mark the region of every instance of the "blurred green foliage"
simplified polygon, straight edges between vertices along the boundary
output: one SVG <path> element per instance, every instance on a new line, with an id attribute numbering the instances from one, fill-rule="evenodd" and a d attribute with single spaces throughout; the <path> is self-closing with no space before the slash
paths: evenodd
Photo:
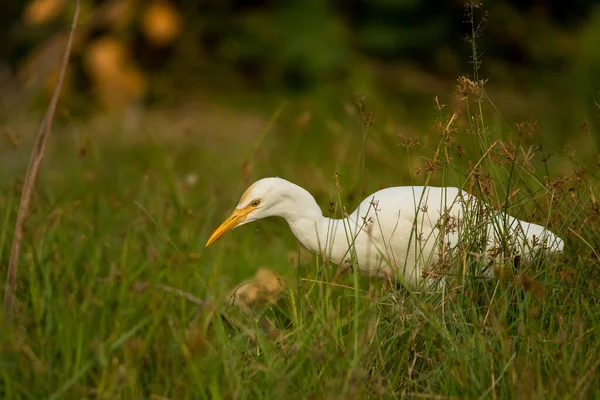
<path id="1" fill-rule="evenodd" d="M 470 71 L 470 50 L 463 40 L 470 32 L 467 7 L 471 3 L 462 0 L 439 2 L 422 0 L 280 1 L 252 0 L 181 0 L 169 2 L 183 16 L 183 31 L 179 39 L 165 48 L 156 48 L 141 36 L 139 17 L 149 2 L 134 2 L 136 14 L 128 25 L 110 33 L 119 37 L 128 44 L 137 63 L 147 72 L 167 70 L 174 80 L 176 73 L 214 67 L 226 78 L 228 73 L 243 78 L 255 88 L 289 91 L 309 90 L 323 84 L 343 82 L 360 63 L 366 60 L 408 63 L 450 79 Z M 597 70 L 599 66 L 595 42 L 600 25 L 597 1 L 539 1 L 528 4 L 515 0 L 505 0 L 476 5 L 474 19 L 486 32 L 479 39 L 479 46 L 486 60 L 482 67 L 484 76 L 510 81 L 536 78 L 548 73 L 561 73 L 576 70 Z M 27 55 L 70 19 L 69 13 L 63 13 L 61 18 L 34 27 L 24 26 L 22 16 L 29 2 L 21 1 L 7 1 L 0 22 L 0 50 L 5 66 L 16 72 Z M 83 0 L 88 15 L 111 2 L 104 0 Z M 101 36 L 111 30 L 109 24 L 97 25 L 88 37 Z M 202 75 L 195 74 L 184 77 L 196 83 L 203 80 Z"/>
<path id="2" fill-rule="evenodd" d="M 81 398 L 267 398 L 348 398 L 440 397 L 593 397 L 600 392 L 598 285 L 599 214 L 598 153 L 588 139 L 599 132 L 590 116 L 598 116 L 600 9 L 593 1 L 496 1 L 474 8 L 473 25 L 463 1 L 374 0 L 370 1 L 135 0 L 83 1 L 78 38 L 26 232 L 19 278 L 18 329 L 0 331 L 0 393 L 7 398 L 39 398 L 51 395 Z M 436 159 L 443 154 L 431 184 L 468 184 L 473 176 L 491 177 L 498 190 L 495 205 L 509 198 L 518 216 L 553 225 L 568 244 L 561 258 L 523 266 L 527 274 L 489 285 L 473 278 L 441 295 L 391 293 L 379 298 L 379 284 L 362 280 L 352 296 L 354 276 L 344 277 L 345 286 L 328 285 L 332 268 L 321 275 L 320 258 L 303 255 L 283 221 L 271 220 L 240 230 L 206 251 L 205 240 L 253 179 L 281 175 L 310 189 L 324 211 L 336 195 L 333 174 L 339 173 L 344 205 L 353 206 L 368 192 L 391 185 L 424 183 L 424 166 Z M 0 104 L 9 105 L 8 124 L 0 112 L 0 194 L 0 273 L 6 264 L 23 173 L 39 119 L 21 116 L 19 105 L 46 107 L 55 62 L 62 54 L 61 35 L 71 19 L 73 0 L 4 1 L 0 22 Z M 274 320 L 276 330 L 270 332 L 224 305 L 229 292 L 262 264 L 289 278 L 287 296 L 265 316 Z M 464 40 L 473 29 L 491 101 L 480 97 L 479 83 L 472 83 L 471 100 L 452 95 L 457 76 L 473 74 L 471 43 Z M 121 119 L 102 115 L 82 120 L 72 116 L 98 111 L 93 99 L 121 107 L 128 92 L 136 106 L 179 102 L 178 107 L 153 109 Z M 43 23 L 26 23 L 27 7 L 36 2 L 45 6 L 63 3 L 61 11 Z M 524 134 L 506 114 L 510 107 L 529 119 L 532 103 L 546 114 Z M 210 307 L 198 308 L 177 293 L 152 290 L 162 284 L 208 300 Z M 352 104 L 355 91 L 366 95 L 376 120 L 367 129 L 363 109 Z M 586 139 L 560 150 L 565 133 Z M 180 101 L 199 92 L 209 93 L 196 102 Z M 450 106 L 433 110 L 433 97 Z M 260 107 L 263 117 L 242 108 Z M 426 119 L 413 110 L 430 110 Z"/>

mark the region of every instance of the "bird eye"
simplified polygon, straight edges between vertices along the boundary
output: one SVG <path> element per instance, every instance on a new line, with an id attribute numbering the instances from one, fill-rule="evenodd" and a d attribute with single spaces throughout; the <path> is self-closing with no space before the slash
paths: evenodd
<path id="1" fill-rule="evenodd" d="M 256 207 L 258 207 L 260 204 L 261 200 L 260 199 L 256 199 L 251 202 L 251 206 Z"/>

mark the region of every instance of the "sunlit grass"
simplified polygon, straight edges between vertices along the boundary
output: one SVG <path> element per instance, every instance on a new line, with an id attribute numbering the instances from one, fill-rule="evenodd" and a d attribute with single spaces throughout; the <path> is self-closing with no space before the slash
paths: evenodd
<path id="1" fill-rule="evenodd" d="M 116 134 L 82 140 L 80 128 L 63 128 L 43 171 L 27 228 L 19 278 L 16 326 L 2 330 L 0 390 L 5 398 L 241 398 L 345 398 L 384 397 L 537 398 L 594 397 L 599 393 L 599 281 L 598 180 L 575 166 L 566 174 L 555 169 L 569 158 L 558 154 L 545 163 L 541 150 L 529 159 L 528 145 L 545 139 L 535 132 L 518 135 L 515 125 L 487 126 L 485 99 L 474 96 L 464 101 L 472 106 L 483 100 L 483 113 L 462 111 L 449 126 L 454 111 L 439 106 L 439 121 L 414 140 L 386 132 L 376 118 L 367 135 L 361 135 L 361 112 L 347 107 L 345 118 L 314 118 L 306 127 L 297 122 L 303 111 L 285 107 L 276 129 L 249 139 L 238 133 L 240 146 L 225 148 L 205 137 L 168 140 L 169 126 L 154 126 L 152 133 L 130 142 Z M 564 255 L 520 265 L 491 281 L 459 274 L 478 259 L 469 248 L 448 262 L 451 273 L 444 289 L 407 291 L 351 273 L 334 280 L 335 268 L 300 248 L 283 221 L 265 220 L 234 231 L 206 250 L 203 244 L 251 180 L 278 174 L 312 191 L 326 214 L 332 200 L 352 211 L 364 195 L 384 186 L 425 183 L 461 186 L 518 217 L 551 227 L 567 243 Z M 230 292 L 264 266 L 283 277 L 286 285 L 277 302 L 251 312 L 227 303 Z M 0 251 L 4 275 L 18 198 L 19 177 L 17 168 L 0 182 Z M 335 186 L 334 173 L 338 172 L 341 190 Z M 344 128 L 336 133 L 332 120 Z"/>

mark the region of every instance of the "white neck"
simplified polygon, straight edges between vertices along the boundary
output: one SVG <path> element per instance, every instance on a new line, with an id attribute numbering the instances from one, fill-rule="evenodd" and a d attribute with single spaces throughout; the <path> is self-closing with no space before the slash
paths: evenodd
<path id="1" fill-rule="evenodd" d="M 292 184 L 295 188 L 293 189 L 294 195 L 289 197 L 285 209 L 280 210 L 279 216 L 284 217 L 293 233 L 301 244 L 311 251 L 317 254 L 325 254 L 332 262 L 339 263 L 345 259 L 351 257 L 347 254 L 348 244 L 348 238 L 345 236 L 348 229 L 344 229 L 344 223 L 348 228 L 348 219 L 335 219 L 324 217 L 320 208 L 311 194 L 304 189 Z M 349 230 L 355 230 L 354 226 Z"/>

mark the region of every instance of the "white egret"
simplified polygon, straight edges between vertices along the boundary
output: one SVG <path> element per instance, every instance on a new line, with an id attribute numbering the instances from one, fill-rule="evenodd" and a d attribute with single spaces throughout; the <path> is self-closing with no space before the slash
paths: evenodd
<path id="1" fill-rule="evenodd" d="M 417 286 L 425 269 L 435 265 L 461 242 L 472 242 L 479 237 L 480 250 L 492 258 L 497 258 L 501 251 L 494 250 L 511 248 L 512 254 L 530 258 L 540 250 L 549 253 L 562 252 L 564 245 L 563 240 L 542 226 L 521 221 L 491 207 L 460 189 L 451 187 L 446 188 L 415 186 L 393 187 L 378 191 L 368 196 L 352 214 L 342 219 L 333 219 L 325 217 L 311 194 L 303 188 L 281 178 L 265 178 L 256 182 L 245 191 L 232 215 L 217 228 L 206 243 L 207 248 L 225 233 L 237 227 L 259 219 L 274 216 L 283 217 L 300 243 L 313 252 L 324 255 L 332 262 L 348 267 L 354 262 L 360 273 L 387 279 L 401 277 L 410 285 Z"/>

